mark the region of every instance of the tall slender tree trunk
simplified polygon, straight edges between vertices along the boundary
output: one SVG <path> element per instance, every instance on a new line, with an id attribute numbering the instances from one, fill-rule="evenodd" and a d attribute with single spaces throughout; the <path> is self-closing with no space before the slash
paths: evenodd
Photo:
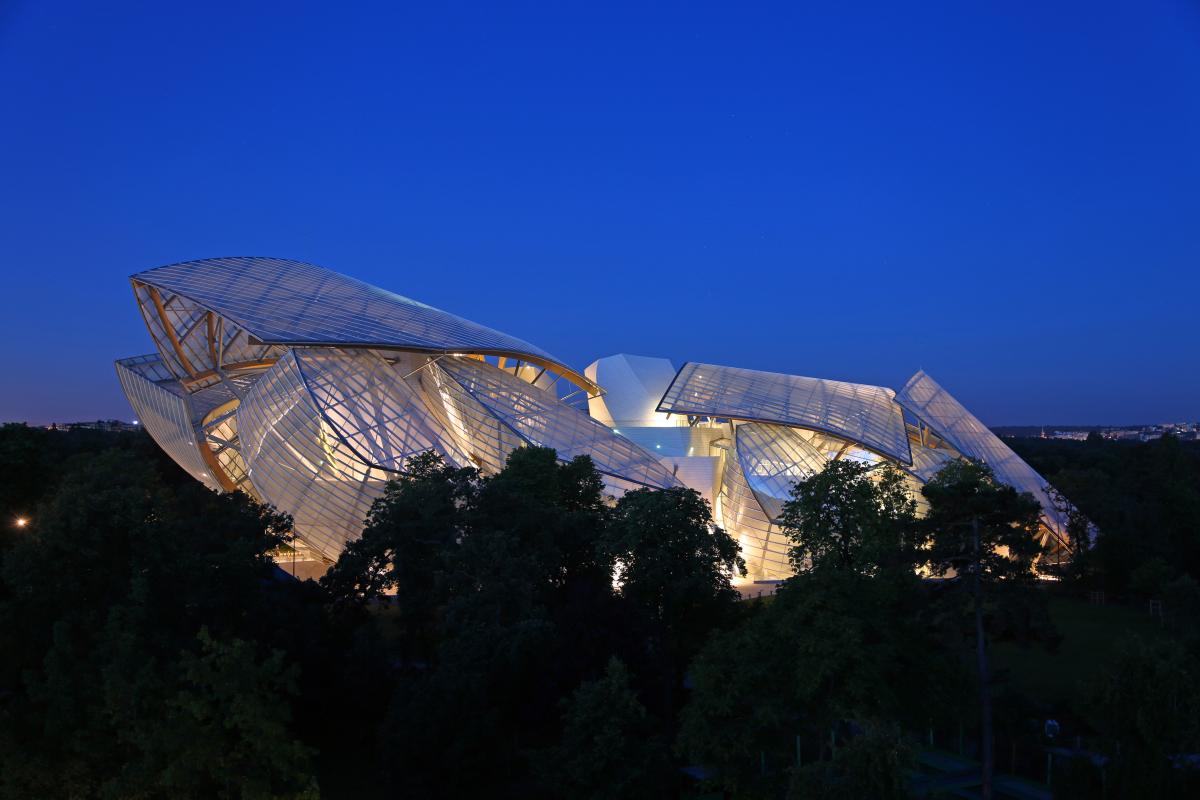
<path id="1" fill-rule="evenodd" d="M 992 800 L 992 788 L 994 769 L 994 759 L 992 737 L 992 711 L 989 680 L 989 673 L 983 615 L 983 603 L 981 581 L 980 537 L 978 519 L 972 518 L 973 540 L 973 592 L 977 664 L 980 689 L 981 737 L 981 759 L 982 763 L 981 796 L 984 800 Z"/>

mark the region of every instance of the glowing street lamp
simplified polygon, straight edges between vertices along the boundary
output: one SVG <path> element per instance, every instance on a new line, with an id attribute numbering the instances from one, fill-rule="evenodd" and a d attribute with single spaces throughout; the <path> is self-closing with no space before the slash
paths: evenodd
<path id="1" fill-rule="evenodd" d="M 29 521 L 26 517 L 18 517 L 15 521 L 15 526 L 18 528 L 24 528 L 28 525 Z"/>

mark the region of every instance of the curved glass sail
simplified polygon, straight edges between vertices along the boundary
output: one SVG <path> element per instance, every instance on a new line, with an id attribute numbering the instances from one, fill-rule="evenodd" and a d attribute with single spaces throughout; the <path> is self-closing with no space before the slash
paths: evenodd
<path id="1" fill-rule="evenodd" d="M 911 463 L 908 437 L 901 409 L 890 390 L 881 387 L 688 362 L 680 371 L 658 406 L 658 411 L 673 413 L 782 424 L 825 432 L 853 441 L 907 464 Z"/>
<path id="2" fill-rule="evenodd" d="M 782 504 L 791 498 L 791 491 L 797 482 L 812 476 L 823 469 L 827 461 L 820 451 L 802 437 L 795 429 L 760 423 L 745 423 L 737 426 L 735 433 L 736 451 L 742 472 L 748 485 L 768 518 L 774 520 L 782 513 Z"/>
<path id="3" fill-rule="evenodd" d="M 232 321 L 263 343 L 389 346 L 431 351 L 500 352 L 527 354 L 558 363 L 552 356 L 527 342 L 457 316 L 329 270 L 302 262 L 277 258 L 239 257 L 186 262 L 147 270 L 131 277 L 135 284 L 181 296 Z M 202 324 L 202 310 L 185 312 L 179 321 L 188 328 Z"/>
<path id="4" fill-rule="evenodd" d="M 609 428 L 562 403 L 545 391 L 535 389 L 526 382 L 484 362 L 462 358 L 449 358 L 438 361 L 437 367 L 449 375 L 475 400 L 529 444 L 554 448 L 564 461 L 579 455 L 589 455 L 600 473 L 647 487 L 664 488 L 680 485 L 674 475 L 656 458 L 629 440 L 615 434 Z"/>
<path id="5" fill-rule="evenodd" d="M 1062 542 L 1066 539 L 1066 519 L 1054 504 L 1046 490 L 1047 482 L 980 421 L 923 371 L 919 371 L 905 385 L 897 395 L 897 400 L 964 455 L 980 460 L 990 466 L 998 480 L 1019 490 L 1032 494 L 1042 507 L 1044 522 L 1051 533 Z"/>
<path id="6" fill-rule="evenodd" d="M 290 352 L 257 381 L 238 407 L 237 424 L 241 450 L 249 479 L 262 499 L 292 516 L 298 533 L 308 545 L 329 559 L 336 559 L 347 541 L 358 539 L 372 503 L 382 493 L 390 474 L 359 459 L 321 415 Z"/>
<path id="7" fill-rule="evenodd" d="M 727 451 L 723 458 L 721 488 L 718 497 L 721 526 L 738 541 L 749 572 L 757 578 L 786 578 L 792 574 L 788 556 L 789 545 L 784 535 L 774 523 L 774 518 L 765 511 L 747 481 L 736 452 Z"/>
<path id="8" fill-rule="evenodd" d="M 119 382 L 140 423 L 162 449 L 185 471 L 211 489 L 220 491 L 222 486 L 199 448 L 207 446 L 198 441 L 192 421 L 193 412 L 187 396 L 156 354 L 119 360 L 115 365 Z"/>
<path id="9" fill-rule="evenodd" d="M 302 378 L 323 417 L 363 462 L 392 471 L 401 471 L 407 458 L 434 449 L 451 464 L 466 465 L 471 462 L 452 436 L 446 435 L 430 414 L 425 402 L 404 380 L 405 374 L 421 367 L 426 359 L 415 354 L 399 353 L 390 359 L 375 351 L 332 348 L 296 348 L 293 353 Z"/>

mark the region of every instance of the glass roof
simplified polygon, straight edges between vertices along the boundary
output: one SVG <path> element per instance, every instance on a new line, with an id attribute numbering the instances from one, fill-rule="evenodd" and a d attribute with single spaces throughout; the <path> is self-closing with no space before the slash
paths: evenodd
<path id="1" fill-rule="evenodd" d="M 311 264 L 276 258 L 242 257 L 190 261 L 148 270 L 132 276 L 132 280 L 187 298 L 242 326 L 248 333 L 267 343 L 370 345 L 432 351 L 493 352 L 530 355 L 560 364 L 556 358 L 529 343 L 424 304 Z"/>
<path id="2" fill-rule="evenodd" d="M 1021 491 L 1031 493 L 1042 506 L 1045 520 L 1054 533 L 1061 536 L 1065 530 L 1065 521 L 1062 514 L 1058 512 L 1046 490 L 1047 482 L 977 418 L 923 371 L 918 371 L 897 394 L 898 401 L 923 420 L 939 435 L 955 446 L 962 454 L 982 461 L 992 468 L 997 479 Z"/>
<path id="3" fill-rule="evenodd" d="M 688 362 L 681 370 L 659 404 L 658 411 L 773 423 L 818 430 L 851 440 L 910 465 L 911 455 L 901 407 L 896 403 L 892 390 L 881 387 Z"/>
<path id="4" fill-rule="evenodd" d="M 533 445 L 554 448 L 560 459 L 566 461 L 580 455 L 590 456 L 599 472 L 651 488 L 667 488 L 680 485 L 672 472 L 650 453 L 583 413 L 568 406 L 544 391 L 535 389 L 523 380 L 483 362 L 460 358 L 439 360 L 437 367 L 449 375 L 472 397 L 525 441 Z"/>

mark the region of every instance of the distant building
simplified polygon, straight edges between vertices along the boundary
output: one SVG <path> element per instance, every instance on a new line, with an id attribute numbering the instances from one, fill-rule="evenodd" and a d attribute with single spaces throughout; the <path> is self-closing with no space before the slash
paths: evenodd
<path id="1" fill-rule="evenodd" d="M 96 430 L 114 432 L 126 432 L 139 430 L 139 424 L 135 422 L 128 422 L 111 419 L 82 422 L 52 423 L 44 427 L 53 430 Z"/>

